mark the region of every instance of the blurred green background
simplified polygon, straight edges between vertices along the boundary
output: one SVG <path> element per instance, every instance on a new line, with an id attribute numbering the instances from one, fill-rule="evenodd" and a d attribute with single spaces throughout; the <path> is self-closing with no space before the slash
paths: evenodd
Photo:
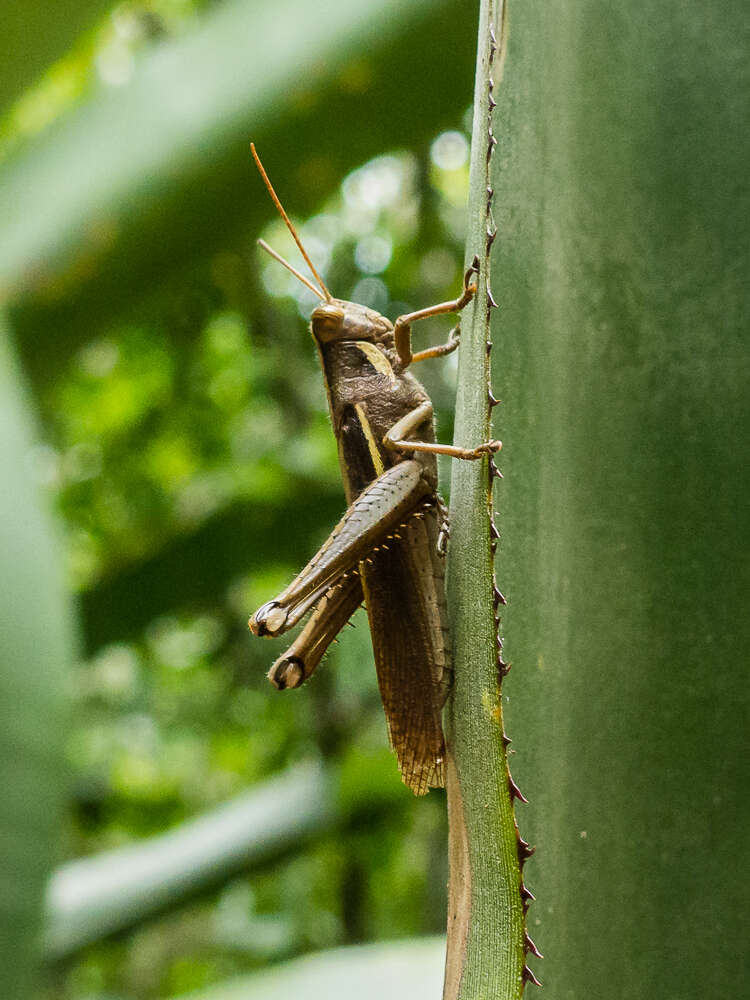
<path id="1" fill-rule="evenodd" d="M 387 742 L 362 614 L 303 691 L 277 694 L 264 677 L 281 644 L 251 639 L 246 616 L 282 586 L 323 539 L 344 505 L 324 393 L 307 325 L 310 295 L 254 245 L 259 234 L 295 262 L 297 258 L 251 163 L 251 139 L 333 292 L 394 315 L 453 295 L 461 276 L 476 16 L 457 0 L 330 0 L 326 3 L 168 0 L 119 4 L 5 3 L 0 81 L 0 179 L 2 651 L 0 685 L 0 973 L 8 1000 L 139 1000 L 195 994 L 205 999 L 304 996 L 439 996 L 447 871 L 443 794 L 417 801 L 401 786 Z M 540 848 L 525 877 L 540 899 L 530 912 L 531 932 L 548 958 L 538 970 L 550 998 L 739 997 L 747 980 L 747 702 L 750 380 L 748 341 L 748 67 L 743 6 L 736 0 L 688 10 L 676 0 L 640 0 L 626 8 L 597 0 L 536 0 L 510 9 L 510 45 L 496 116 L 495 386 L 505 479 L 498 492 L 506 651 L 515 666 L 503 687 L 514 775 L 531 801 L 518 816 L 522 833 Z M 419 372 L 436 403 L 440 439 L 451 440 L 452 362 Z M 446 331 L 439 321 L 419 335 L 436 342 Z"/>

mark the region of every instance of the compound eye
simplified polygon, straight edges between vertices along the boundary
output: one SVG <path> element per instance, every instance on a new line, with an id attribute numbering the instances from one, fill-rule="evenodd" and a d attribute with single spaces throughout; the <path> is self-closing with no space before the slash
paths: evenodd
<path id="1" fill-rule="evenodd" d="M 324 303 L 314 309 L 312 315 L 312 330 L 317 339 L 326 340 L 334 338 L 341 330 L 345 314 L 344 309 L 332 303 Z"/>

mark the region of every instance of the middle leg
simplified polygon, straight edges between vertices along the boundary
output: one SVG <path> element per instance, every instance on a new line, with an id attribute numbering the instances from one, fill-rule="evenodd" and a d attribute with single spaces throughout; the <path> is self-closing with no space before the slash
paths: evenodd
<path id="1" fill-rule="evenodd" d="M 467 460 L 475 460 L 499 451 L 502 446 L 501 441 L 493 440 L 481 444 L 472 449 L 430 442 L 410 440 L 408 436 L 433 415 L 433 408 L 430 401 L 426 400 L 394 424 L 383 438 L 383 444 L 390 449 L 405 452 L 424 452 Z"/>

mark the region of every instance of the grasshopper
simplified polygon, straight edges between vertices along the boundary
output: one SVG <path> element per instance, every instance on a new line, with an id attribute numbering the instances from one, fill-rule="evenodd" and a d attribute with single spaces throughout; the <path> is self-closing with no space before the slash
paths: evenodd
<path id="1" fill-rule="evenodd" d="M 445 751 L 441 714 L 452 678 L 444 588 L 444 559 L 448 533 L 447 510 L 437 491 L 437 454 L 473 461 L 500 449 L 500 441 L 489 441 L 471 449 L 435 443 L 433 406 L 424 388 L 408 370 L 413 363 L 450 354 L 459 346 L 460 326 L 453 328 L 446 344 L 411 353 L 411 325 L 417 321 L 440 314 L 460 312 L 474 297 L 478 260 L 466 272 L 461 293 L 456 299 L 403 315 L 394 322 L 360 304 L 333 298 L 310 260 L 252 145 L 253 156 L 269 193 L 316 280 L 318 288 L 264 242 L 258 243 L 321 299 L 311 314 L 311 332 L 319 353 L 339 456 L 348 508 L 325 543 L 288 587 L 251 616 L 248 627 L 258 636 L 279 636 L 313 611 L 295 642 L 270 666 L 269 679 L 278 689 L 297 688 L 314 672 L 326 650 L 363 600 L 368 614 L 378 680 L 390 738 L 404 783 L 418 795 L 444 785 Z"/>

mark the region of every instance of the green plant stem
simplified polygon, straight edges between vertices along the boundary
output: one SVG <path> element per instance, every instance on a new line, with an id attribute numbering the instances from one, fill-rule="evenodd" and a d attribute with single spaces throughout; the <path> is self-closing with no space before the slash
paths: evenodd
<path id="1" fill-rule="evenodd" d="M 493 608 L 493 556 L 490 523 L 493 507 L 487 459 L 480 463 L 454 462 L 451 507 L 451 549 L 447 585 L 453 640 L 455 684 L 448 712 L 449 753 L 448 794 L 451 870 L 445 1000 L 480 998 L 503 1000 L 520 997 L 524 984 L 524 918 L 517 839 L 504 742 Z M 495 232 L 490 209 L 491 118 L 493 75 L 499 75 L 503 40 L 503 0 L 481 0 L 470 180 L 467 262 L 479 258 L 477 295 L 462 317 L 462 337 L 456 410 L 455 443 L 473 444 L 490 439 L 489 356 L 491 298 L 488 283 L 489 233 Z"/>

